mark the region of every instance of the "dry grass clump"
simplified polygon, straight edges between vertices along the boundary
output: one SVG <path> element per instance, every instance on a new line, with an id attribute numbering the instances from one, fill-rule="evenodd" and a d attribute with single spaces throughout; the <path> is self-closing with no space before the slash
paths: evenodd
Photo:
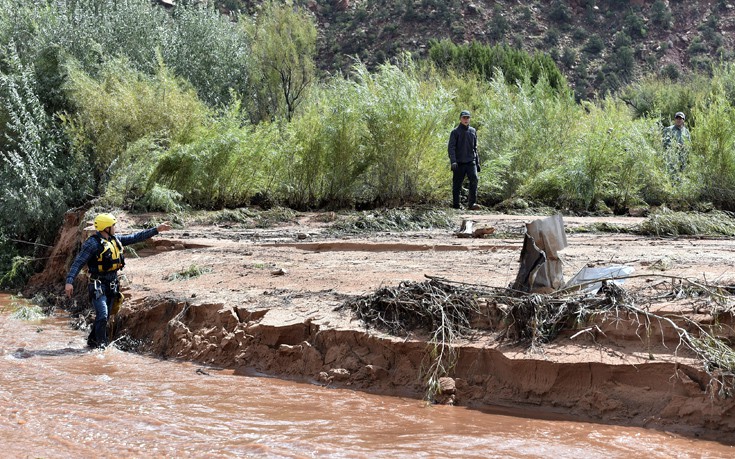
<path id="1" fill-rule="evenodd" d="M 674 212 L 667 211 L 654 214 L 638 226 L 636 233 L 644 235 L 667 236 L 735 236 L 735 220 L 730 212 L 716 211 L 704 213 Z"/>
<path id="2" fill-rule="evenodd" d="M 358 233 L 371 232 L 404 231 L 423 230 L 437 228 L 451 228 L 455 224 L 447 212 L 430 208 L 411 208 L 409 209 L 391 209 L 361 212 L 346 217 L 334 223 L 331 228 L 336 232 Z"/>
<path id="3" fill-rule="evenodd" d="M 170 216 L 169 220 L 182 225 L 189 224 L 212 225 L 228 224 L 235 225 L 245 228 L 268 228 L 284 223 L 291 223 L 296 221 L 297 216 L 297 212 L 288 208 L 275 206 L 267 210 L 259 210 L 252 208 L 246 208 L 224 209 L 216 211 L 203 211 L 181 212 Z"/>
<path id="4" fill-rule="evenodd" d="M 190 279 L 195 278 L 212 271 L 211 267 L 203 267 L 193 264 L 187 268 L 175 273 L 173 273 L 167 277 L 167 281 L 181 281 Z"/>

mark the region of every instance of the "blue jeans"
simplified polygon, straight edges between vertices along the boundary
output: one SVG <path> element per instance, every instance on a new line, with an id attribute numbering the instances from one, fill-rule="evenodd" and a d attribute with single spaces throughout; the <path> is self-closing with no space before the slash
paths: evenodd
<path id="1" fill-rule="evenodd" d="M 116 278 L 113 282 L 97 280 L 90 280 L 89 289 L 90 298 L 96 314 L 94 323 L 88 339 L 88 345 L 91 347 L 104 347 L 108 345 L 107 328 L 107 323 L 109 315 L 109 308 L 113 303 L 116 293 Z"/>
<path id="2" fill-rule="evenodd" d="M 456 170 L 453 171 L 452 193 L 453 201 L 453 207 L 457 210 L 460 206 L 460 193 L 465 176 L 468 178 L 469 182 L 468 208 L 476 204 L 478 183 L 478 175 L 475 163 L 473 161 L 468 163 L 458 163 Z"/>

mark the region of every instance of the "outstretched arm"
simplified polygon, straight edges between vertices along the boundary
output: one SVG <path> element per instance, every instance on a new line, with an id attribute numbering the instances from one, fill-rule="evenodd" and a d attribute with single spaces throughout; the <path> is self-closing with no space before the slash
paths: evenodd
<path id="1" fill-rule="evenodd" d="M 156 228 L 152 228 L 128 235 L 119 236 L 119 240 L 124 246 L 142 242 L 162 232 L 170 230 L 172 228 L 169 222 L 160 223 Z"/>

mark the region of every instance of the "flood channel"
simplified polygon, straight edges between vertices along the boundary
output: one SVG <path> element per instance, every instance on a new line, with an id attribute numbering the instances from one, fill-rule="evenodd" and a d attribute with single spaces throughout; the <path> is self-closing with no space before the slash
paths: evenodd
<path id="1" fill-rule="evenodd" d="M 735 458 L 735 448 L 722 443 L 692 439 L 646 429 L 561 420 L 538 419 L 508 410 L 483 411 L 461 407 L 429 406 L 418 400 L 376 395 L 342 389 L 334 389 L 269 377 L 235 375 L 232 371 L 124 352 L 113 347 L 91 351 L 85 347 L 85 334 L 69 327 L 69 318 L 59 314 L 39 321 L 24 321 L 10 317 L 10 296 L 0 294 L 0 457 L 28 458 L 107 457 L 147 457 L 388 458 L 586 458 Z"/>

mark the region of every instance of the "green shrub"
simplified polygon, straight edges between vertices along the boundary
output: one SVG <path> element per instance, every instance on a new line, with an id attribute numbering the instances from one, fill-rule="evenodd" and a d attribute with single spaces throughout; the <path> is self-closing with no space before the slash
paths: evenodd
<path id="1" fill-rule="evenodd" d="M 77 68 L 71 68 L 68 89 L 71 99 L 78 108 L 76 114 L 64 116 L 65 125 L 76 149 L 89 155 L 102 189 L 118 173 L 127 173 L 126 168 L 142 156 L 139 147 L 134 147 L 126 154 L 130 145 L 145 138 L 158 138 L 170 143 L 186 144 L 196 137 L 197 128 L 203 124 L 209 111 L 186 83 L 172 75 L 163 65 L 155 76 L 150 77 L 132 69 L 126 61 L 117 60 L 106 63 L 102 68 L 97 79 Z"/>
<path id="2" fill-rule="evenodd" d="M 155 183 L 181 194 L 183 201 L 192 206 L 209 209 L 247 205 L 250 198 L 258 192 L 271 193 L 275 188 L 282 169 L 283 156 L 280 150 L 283 142 L 278 125 L 263 123 L 255 127 L 241 125 L 238 104 L 227 113 L 197 131 L 197 138 L 191 143 L 174 145 L 162 155 L 150 180 L 151 187 Z"/>
<path id="3" fill-rule="evenodd" d="M 203 100 L 212 105 L 222 105 L 229 102 L 232 90 L 244 92 L 247 79 L 246 65 L 249 57 L 248 39 L 241 27 L 219 12 L 214 6 L 203 6 L 187 2 L 180 4 L 170 13 L 148 0 L 63 0 L 39 3 L 16 0 L 3 0 L 2 11 L 12 11 L 13 15 L 4 19 L 6 29 L 4 34 L 24 43 L 21 55 L 25 62 L 45 63 L 53 65 L 37 65 L 44 82 L 43 94 L 52 100 L 66 80 L 63 63 L 70 57 L 85 72 L 96 77 L 101 64 L 112 59 L 125 58 L 133 68 L 151 76 L 160 68 L 157 52 L 161 54 L 164 62 L 178 76 L 187 79 Z M 57 107 L 71 108 L 64 104 L 56 104 Z"/>
<path id="4" fill-rule="evenodd" d="M 500 69 L 509 84 L 516 84 L 520 82 L 528 75 L 534 83 L 545 77 L 551 87 L 558 91 L 563 92 L 567 90 L 567 82 L 560 70 L 549 56 L 544 54 L 529 54 L 522 50 L 514 49 L 506 45 L 487 46 L 474 42 L 468 45 L 456 45 L 448 40 L 431 40 L 429 44 L 429 58 L 442 69 L 451 69 L 464 73 L 473 72 L 489 80 L 494 78 L 496 70 Z"/>
<path id="5" fill-rule="evenodd" d="M 72 201 L 86 190 L 86 181 L 83 174 L 78 174 L 76 188 L 65 172 L 73 170 L 76 158 L 65 154 L 63 139 L 50 118 L 44 111 L 35 89 L 33 69 L 22 64 L 12 42 L 0 55 L 3 65 L 0 71 L 0 112 L 7 121 L 0 130 L 4 137 L 0 152 L 0 226 L 7 235 L 28 241 L 38 238 L 51 239 L 56 228 L 49 223 L 57 220 L 66 209 L 66 204 Z"/>
<path id="6" fill-rule="evenodd" d="M 598 54 L 605 48 L 605 44 L 601 37 L 596 34 L 594 34 L 589 37 L 583 49 L 585 52 L 594 55 Z"/>
<path id="7" fill-rule="evenodd" d="M 663 29 L 667 30 L 671 27 L 672 23 L 672 14 L 666 2 L 662 0 L 656 0 L 651 7 L 651 18 L 653 23 Z"/>
<path id="8" fill-rule="evenodd" d="M 450 107 L 450 94 L 436 81 L 421 81 L 412 62 L 407 58 L 401 66 L 382 65 L 376 73 L 370 73 L 365 66 L 360 64 L 355 67 L 355 87 L 360 104 L 360 114 L 365 130 L 361 135 L 368 163 L 362 178 L 358 197 L 360 201 L 381 204 L 399 204 L 419 201 L 432 196 L 441 177 L 446 177 L 446 142 L 449 134 L 445 123 Z"/>
<path id="9" fill-rule="evenodd" d="M 697 119 L 697 126 L 696 135 L 692 136 L 692 151 L 690 157 L 690 169 L 689 174 L 692 179 L 700 188 L 700 198 L 715 203 L 718 207 L 735 211 L 735 151 L 735 108 L 726 95 L 726 85 L 732 84 L 735 74 L 734 69 L 730 65 L 727 70 L 719 72 L 714 81 L 713 91 L 709 98 L 694 111 Z"/>
<path id="10" fill-rule="evenodd" d="M 354 205 L 358 188 L 358 180 L 369 165 L 361 142 L 361 134 L 365 129 L 361 112 L 361 105 L 356 86 L 344 78 L 336 77 L 314 93 L 312 98 L 306 102 L 302 114 L 290 124 L 289 129 L 293 142 L 288 142 L 287 151 L 286 171 L 288 179 L 283 191 L 287 204 L 300 209 L 325 205 L 331 207 L 349 207 Z"/>
<path id="11" fill-rule="evenodd" d="M 498 74 L 492 83 L 490 89 L 481 100 L 485 123 L 492 130 L 486 136 L 479 131 L 479 150 L 483 166 L 482 175 L 493 179 L 484 181 L 483 188 L 492 190 L 496 202 L 515 196 L 527 184 L 533 183 L 539 174 L 562 161 L 569 153 L 574 141 L 573 128 L 581 116 L 581 109 L 574 101 L 571 92 L 557 93 L 544 78 L 534 85 L 528 78 L 516 88 L 505 85 L 503 74 Z"/>

